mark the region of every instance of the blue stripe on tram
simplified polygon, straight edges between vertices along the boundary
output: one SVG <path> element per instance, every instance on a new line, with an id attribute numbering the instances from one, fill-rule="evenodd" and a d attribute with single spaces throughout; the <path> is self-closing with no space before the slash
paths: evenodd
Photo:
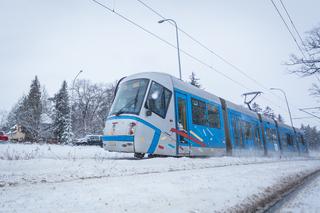
<path id="1" fill-rule="evenodd" d="M 135 120 L 142 123 L 147 126 L 151 128 L 155 131 L 151 144 L 147 152 L 148 153 L 153 154 L 155 151 L 157 147 L 161 133 L 161 130 L 152 124 L 138 117 L 132 116 L 115 116 L 107 119 L 108 120 L 125 119 L 130 119 Z"/>

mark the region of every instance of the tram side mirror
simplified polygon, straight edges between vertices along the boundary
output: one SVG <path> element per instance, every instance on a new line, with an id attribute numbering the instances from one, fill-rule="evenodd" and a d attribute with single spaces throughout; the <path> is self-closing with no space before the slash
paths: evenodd
<path id="1" fill-rule="evenodd" d="M 152 110 L 151 112 L 148 108 L 146 111 L 146 116 L 151 116 L 152 114 Z"/>

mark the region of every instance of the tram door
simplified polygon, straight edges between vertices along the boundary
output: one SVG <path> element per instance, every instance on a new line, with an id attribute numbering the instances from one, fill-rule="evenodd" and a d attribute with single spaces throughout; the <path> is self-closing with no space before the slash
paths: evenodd
<path id="1" fill-rule="evenodd" d="M 178 131 L 177 136 L 177 153 L 181 155 L 189 155 L 190 153 L 190 144 L 187 138 L 186 138 L 189 134 L 188 128 L 187 117 L 187 96 L 180 93 L 176 93 L 176 126 Z"/>
<path id="2" fill-rule="evenodd" d="M 235 147 L 238 149 L 244 148 L 244 140 L 243 129 L 241 124 L 241 120 L 240 120 L 236 117 L 234 117 L 232 121 L 232 122 L 234 133 Z"/>

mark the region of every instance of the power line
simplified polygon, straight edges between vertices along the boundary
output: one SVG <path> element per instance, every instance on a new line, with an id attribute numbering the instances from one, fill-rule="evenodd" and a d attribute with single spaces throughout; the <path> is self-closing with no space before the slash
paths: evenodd
<path id="1" fill-rule="evenodd" d="M 301 108 L 304 110 L 308 110 L 319 109 L 320 111 L 320 107 L 309 107 L 307 108 Z"/>
<path id="2" fill-rule="evenodd" d="M 288 11 L 285 6 L 282 0 L 279 0 L 282 6 L 286 13 L 286 14 L 288 17 L 291 23 L 291 24 L 293 27 L 300 40 L 301 44 L 304 45 L 304 43 L 301 36 L 296 27 L 293 21 L 292 20 L 291 16 L 290 16 Z"/>
<path id="3" fill-rule="evenodd" d="M 289 27 L 282 15 L 278 8 L 274 2 L 273 0 L 270 0 L 275 9 L 280 17 L 282 21 L 286 27 L 286 28 L 290 34 L 296 45 L 300 51 L 303 57 L 306 58 L 306 57 L 302 49 L 296 39 Z"/>
<path id="4" fill-rule="evenodd" d="M 154 33 L 150 31 L 144 27 L 140 25 L 128 18 L 121 14 L 116 11 L 115 11 L 107 6 L 96 0 L 91 0 L 94 2 L 98 4 L 104 8 L 120 17 L 126 21 L 134 25 L 150 35 L 160 40 L 173 48 L 177 48 L 175 45 L 166 40 Z M 182 49 L 180 49 L 180 51 L 189 57 L 203 65 L 218 73 L 231 81 L 246 89 L 250 89 L 243 84 L 233 79 L 222 72 L 213 67 L 205 62 L 194 56 L 188 52 Z"/>
<path id="5" fill-rule="evenodd" d="M 96 0 L 91 0 L 95 3 L 99 5 L 110 12 L 111 12 L 128 22 L 132 24 L 138 28 L 142 30 L 148 34 L 158 39 L 166 44 L 171 47 L 176 49 L 177 47 L 173 44 L 154 33 L 130 19 L 100 2 Z M 242 83 L 238 81 L 235 80 L 217 69 L 213 67 L 207 63 L 196 57 L 190 53 L 182 49 L 180 49 L 180 51 L 190 58 L 191 58 L 206 67 L 221 75 L 236 84 L 246 89 L 247 90 L 251 90 L 251 89 Z M 279 108 L 283 108 L 282 107 L 276 104 L 271 100 L 265 97 L 260 97 L 271 103 L 273 103 L 273 105 Z"/>
<path id="6" fill-rule="evenodd" d="M 304 119 L 312 119 L 315 117 L 313 116 L 307 116 L 305 117 L 299 117 L 291 118 L 295 120 Z"/>
<path id="7" fill-rule="evenodd" d="M 198 40 L 185 31 L 179 27 L 178 26 L 178 30 L 190 39 L 196 43 L 200 46 L 208 51 L 212 54 L 214 55 L 225 63 L 232 67 L 234 69 L 239 72 L 246 77 L 256 84 L 263 88 L 263 89 L 279 99 L 284 100 L 276 94 L 269 90 L 269 88 L 265 86 L 261 83 L 255 79 L 253 78 L 244 71 L 237 66 L 226 59 L 214 51 Z M 157 11 L 143 1 L 141 0 L 136 0 L 140 3 L 145 7 L 154 13 L 158 16 L 163 19 L 166 19 L 166 17 L 165 17 Z M 169 23 L 172 25 L 173 25 L 173 23 Z"/>
<path id="8" fill-rule="evenodd" d="M 303 112 L 316 118 L 320 119 L 320 117 L 316 115 L 313 113 L 306 111 L 311 109 L 320 108 L 318 107 L 314 107 L 312 108 L 300 108 L 299 110 Z"/>
<path id="9" fill-rule="evenodd" d="M 290 21 L 292 26 L 293 26 L 293 28 L 298 36 L 302 45 L 305 46 L 304 42 L 301 36 L 294 23 L 287 9 L 282 0 L 280 0 L 280 2 L 288 17 Z M 307 54 L 308 52 L 309 57 L 311 57 L 311 53 L 310 55 L 309 51 L 306 50 Z"/>

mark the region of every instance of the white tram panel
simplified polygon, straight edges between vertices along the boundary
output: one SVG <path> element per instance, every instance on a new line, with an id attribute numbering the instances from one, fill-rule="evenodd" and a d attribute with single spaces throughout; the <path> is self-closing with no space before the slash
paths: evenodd
<path id="1" fill-rule="evenodd" d="M 169 89 L 172 93 L 170 101 L 165 118 L 163 118 L 154 113 L 153 112 L 151 116 L 147 116 L 146 114 L 148 110 L 143 106 L 140 113 L 140 118 L 151 124 L 159 130 L 158 133 L 154 130 L 146 125 L 139 125 L 136 132 L 135 139 L 135 152 L 142 153 L 148 153 L 153 141 L 154 137 L 158 140 L 154 149 L 153 153 L 148 154 L 157 154 L 176 155 L 176 135 L 171 133 L 171 128 L 175 128 L 175 121 L 174 98 L 172 81 L 170 75 L 161 73 L 154 72 L 150 72 L 146 73 L 142 73 L 131 76 L 133 78 L 146 78 L 150 80 L 148 90 L 145 96 L 145 102 L 149 94 L 150 87 L 153 81 Z M 172 146 L 168 146 L 169 143 Z"/>
<path id="2" fill-rule="evenodd" d="M 146 73 L 135 74 L 125 78 L 120 84 L 119 89 L 122 84 L 130 80 L 137 79 L 148 79 L 149 82 L 139 115 L 129 114 L 124 113 L 118 118 L 113 120 L 112 118 L 117 116 L 109 116 L 106 122 L 105 135 L 128 135 L 129 133 L 128 129 L 131 123 L 136 123 L 133 136 L 134 138 L 134 142 L 117 141 L 109 141 L 105 144 L 105 148 L 110 151 L 126 152 L 147 153 L 152 145 L 153 140 L 156 138 L 155 146 L 151 154 L 163 154 L 176 155 L 175 145 L 176 146 L 175 138 L 176 136 L 169 131 L 175 127 L 174 100 L 172 81 L 170 75 L 153 72 Z M 152 81 L 154 81 L 170 90 L 172 94 L 171 98 L 165 118 L 162 118 L 154 113 L 149 116 L 146 114 L 148 109 L 145 108 L 145 104 Z M 171 144 L 171 149 L 160 149 L 163 147 L 168 145 Z M 121 116 L 125 117 L 126 116 L 137 118 L 138 119 L 123 118 L 122 120 Z M 132 147 L 130 143 L 134 144 Z"/>

